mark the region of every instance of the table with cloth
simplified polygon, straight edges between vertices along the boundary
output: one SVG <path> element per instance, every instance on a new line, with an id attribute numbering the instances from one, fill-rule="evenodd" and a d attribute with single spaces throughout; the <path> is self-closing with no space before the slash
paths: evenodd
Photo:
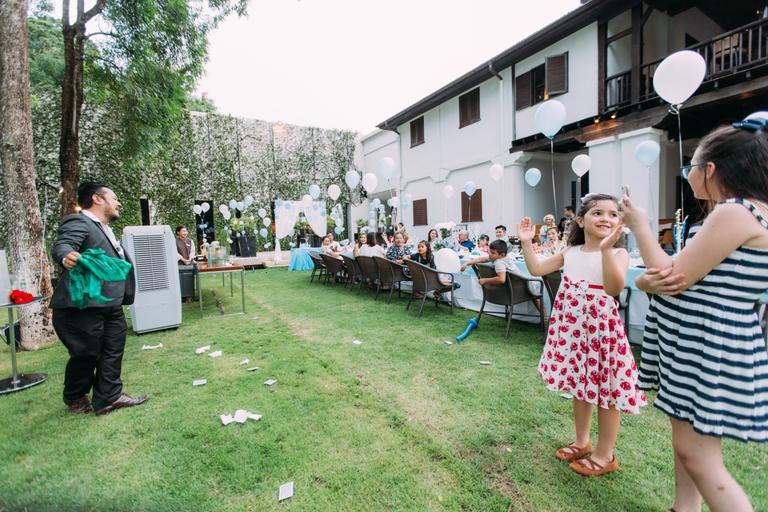
<path id="1" fill-rule="evenodd" d="M 288 269 L 290 271 L 294 271 L 313 270 L 314 265 L 310 256 L 309 251 L 320 252 L 320 247 L 301 247 L 299 248 L 292 248 L 291 251 L 290 261 Z"/>

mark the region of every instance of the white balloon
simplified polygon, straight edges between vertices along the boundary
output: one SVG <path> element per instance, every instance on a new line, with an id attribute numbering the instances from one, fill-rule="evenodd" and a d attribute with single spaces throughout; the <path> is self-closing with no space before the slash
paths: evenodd
<path id="1" fill-rule="evenodd" d="M 318 199 L 320 195 L 321 191 L 320 187 L 316 184 L 312 184 L 309 188 L 309 194 L 312 198 L 313 199 Z"/>
<path id="2" fill-rule="evenodd" d="M 399 196 L 395 196 L 391 198 L 392 205 L 390 206 L 397 209 L 400 203 L 400 199 Z"/>
<path id="3" fill-rule="evenodd" d="M 413 199 L 412 194 L 408 193 L 407 193 L 405 194 L 404 194 L 400 202 L 401 206 L 404 208 L 411 206 Z"/>
<path id="4" fill-rule="evenodd" d="M 461 265 L 458 254 L 451 249 L 447 248 L 444 248 L 437 251 L 434 255 L 434 259 L 435 265 L 438 271 L 450 273 L 456 273 L 460 272 Z"/>
<path id="5" fill-rule="evenodd" d="M 662 99 L 673 105 L 679 105 L 686 101 L 696 91 L 703 81 L 706 71 L 706 63 L 699 53 L 689 50 L 682 50 L 674 53 L 665 58 L 656 68 L 653 78 L 654 89 Z"/>
<path id="6" fill-rule="evenodd" d="M 202 209 L 200 205 L 194 205 L 192 209 L 193 209 L 193 211 L 196 215 L 200 215 L 202 210 Z"/>
<path id="7" fill-rule="evenodd" d="M 229 208 L 232 209 L 236 209 L 238 204 L 236 200 L 233 199 L 229 201 Z"/>
<path id="8" fill-rule="evenodd" d="M 391 198 L 387 200 L 387 204 L 390 208 L 394 207 L 394 203 L 393 198 Z"/>
<path id="9" fill-rule="evenodd" d="M 355 189 L 360 182 L 360 177 L 359 173 L 353 170 L 351 170 L 346 173 L 345 178 L 345 182 L 350 189 Z"/>
<path id="10" fill-rule="evenodd" d="M 541 104 L 537 109 L 534 116 L 534 123 L 537 130 L 549 138 L 553 138 L 561 129 L 565 120 L 566 114 L 565 106 L 559 100 L 548 100 Z"/>
<path id="11" fill-rule="evenodd" d="M 267 227 L 271 225 L 271 219 L 268 217 L 267 217 L 263 219 L 263 224 L 266 228 Z"/>
<path id="12" fill-rule="evenodd" d="M 201 204 L 200 207 L 203 212 L 208 212 L 210 209 L 210 204 L 207 202 L 205 202 Z"/>
<path id="13" fill-rule="evenodd" d="M 378 208 L 381 204 L 381 200 L 378 198 L 374 198 L 371 203 L 374 206 Z"/>
<path id="14" fill-rule="evenodd" d="M 250 206 L 254 201 L 254 199 L 251 195 L 247 195 L 244 199 L 244 203 L 246 206 Z"/>
<path id="15" fill-rule="evenodd" d="M 366 173 L 363 177 L 362 181 L 363 187 L 368 193 L 372 193 L 376 188 L 378 184 L 378 179 L 376 175 L 372 173 Z"/>
<path id="16" fill-rule="evenodd" d="M 467 195 L 471 197 L 473 195 L 477 188 L 475 182 L 470 180 L 465 183 L 464 187 L 464 191 Z"/>
<path id="17" fill-rule="evenodd" d="M 240 211 L 242 212 L 244 210 L 245 206 L 243 202 L 241 201 L 237 203 L 236 208 Z"/>
<path id="18" fill-rule="evenodd" d="M 328 187 L 327 192 L 328 196 L 334 201 L 336 201 L 339 197 L 341 193 L 341 190 L 339 186 L 335 184 L 333 184 Z"/>
<path id="19" fill-rule="evenodd" d="M 591 159 L 588 155 L 582 154 L 577 156 L 572 160 L 571 165 L 572 169 L 577 176 L 581 177 L 589 171 L 592 163 Z"/>
<path id="20" fill-rule="evenodd" d="M 223 213 L 223 216 L 225 220 L 229 220 L 230 219 L 232 214 L 231 213 L 228 209 L 227 211 Z"/>
<path id="21" fill-rule="evenodd" d="M 224 204 L 223 204 L 219 206 L 219 210 L 223 215 L 226 211 L 227 213 L 229 210 L 228 206 Z"/>
<path id="22" fill-rule="evenodd" d="M 266 210 L 263 208 L 259 208 L 257 212 L 260 218 L 264 218 L 267 214 Z"/>
<path id="23" fill-rule="evenodd" d="M 393 175 L 395 168 L 395 164 L 394 160 L 390 157 L 384 157 L 379 161 L 378 166 L 378 171 L 382 178 L 383 178 L 387 181 L 389 181 Z"/>
<path id="24" fill-rule="evenodd" d="M 657 160 L 660 154 L 660 145 L 656 142 L 651 140 L 642 142 L 635 147 L 634 156 L 643 166 L 650 167 Z"/>
<path id="25" fill-rule="evenodd" d="M 312 197 L 308 194 L 304 194 L 306 195 L 302 196 L 302 202 L 305 207 L 307 207 L 311 206 L 312 202 Z"/>
<path id="26" fill-rule="evenodd" d="M 490 166 L 489 172 L 491 177 L 494 181 L 500 181 L 503 175 L 504 167 L 497 163 Z"/>
<path id="27" fill-rule="evenodd" d="M 535 168 L 531 168 L 526 171 L 525 175 L 525 179 L 526 183 L 532 187 L 534 187 L 538 184 L 541 179 L 541 173 L 539 169 Z"/>
<path id="28" fill-rule="evenodd" d="M 455 191 L 453 186 L 449 185 L 445 185 L 443 188 L 443 194 L 446 199 L 450 199 L 454 195 Z"/>

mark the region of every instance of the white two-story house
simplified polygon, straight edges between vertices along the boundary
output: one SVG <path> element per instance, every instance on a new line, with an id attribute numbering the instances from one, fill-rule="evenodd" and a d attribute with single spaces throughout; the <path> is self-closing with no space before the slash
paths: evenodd
<path id="1" fill-rule="evenodd" d="M 475 233 L 491 233 L 496 224 L 506 224 L 511 230 L 520 218 L 529 214 L 538 223 L 547 212 L 559 218 L 565 205 L 575 205 L 586 191 L 619 194 L 622 185 L 628 184 L 636 201 L 648 206 L 654 220 L 671 217 L 682 203 L 691 214 L 695 209 L 688 185 L 680 181 L 677 119 L 653 90 L 653 74 L 662 58 L 685 47 L 700 53 L 708 64 L 703 84 L 681 110 L 683 159 L 690 159 L 698 138 L 716 126 L 738 120 L 755 110 L 768 110 L 768 21 L 765 2 L 742 0 L 737 2 L 673 0 L 590 0 L 560 19 L 379 124 L 378 130 L 361 138 L 361 164 L 364 172 L 376 172 L 378 160 L 385 155 L 395 159 L 397 170 L 389 185 L 382 180 L 372 197 L 410 194 L 414 203 L 397 214 L 418 238 L 425 237 L 428 229 L 440 221 L 466 222 Z M 564 126 L 551 142 L 533 126 L 536 108 L 550 97 L 563 103 L 567 112 Z M 660 159 L 648 169 L 634 158 L 634 149 L 644 140 L 658 141 L 662 149 Z M 579 185 L 570 165 L 577 154 L 589 154 L 592 168 Z M 524 173 L 535 166 L 543 177 L 535 188 L 525 184 Z M 496 162 L 505 168 L 500 182 L 492 180 L 488 169 Z M 466 181 L 474 181 L 478 191 L 470 198 L 462 193 Z M 368 216 L 364 204 L 351 212 L 354 219 Z M 453 197 L 446 200 L 442 192 L 446 184 L 456 189 Z"/>

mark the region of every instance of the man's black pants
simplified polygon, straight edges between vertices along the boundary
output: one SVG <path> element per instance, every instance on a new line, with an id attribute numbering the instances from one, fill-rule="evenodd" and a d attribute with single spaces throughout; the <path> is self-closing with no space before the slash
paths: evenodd
<path id="1" fill-rule="evenodd" d="M 58 336 L 69 351 L 70 358 L 66 366 L 63 399 L 72 400 L 85 396 L 93 388 L 92 405 L 97 410 L 114 402 L 122 393 L 121 367 L 126 339 L 127 327 L 122 307 L 112 307 L 79 309 L 75 308 L 62 308 L 53 310 L 53 326 Z"/>

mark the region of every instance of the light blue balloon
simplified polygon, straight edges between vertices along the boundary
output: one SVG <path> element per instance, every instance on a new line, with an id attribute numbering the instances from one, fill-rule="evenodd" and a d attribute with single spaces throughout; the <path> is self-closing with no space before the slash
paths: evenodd
<path id="1" fill-rule="evenodd" d="M 323 210 L 320 212 L 320 216 L 322 217 L 326 217 L 326 212 L 327 211 Z"/>
<path id="2" fill-rule="evenodd" d="M 277 207 L 279 207 L 283 205 L 283 203 L 282 199 L 278 198 L 277 200 L 276 198 L 275 205 Z"/>
<path id="3" fill-rule="evenodd" d="M 233 199 L 229 201 L 229 205 L 230 209 L 236 209 L 237 205 L 237 201 Z"/>
<path id="4" fill-rule="evenodd" d="M 334 232 L 338 235 L 339 235 L 343 232 L 343 228 L 339 226 L 337 226 L 334 228 Z"/>
<path id="5" fill-rule="evenodd" d="M 259 232 L 260 236 L 266 238 L 268 234 L 268 232 L 266 228 L 261 228 Z"/>
<path id="6" fill-rule="evenodd" d="M 472 196 L 475 192 L 477 189 L 476 185 L 473 181 L 469 181 L 467 182 L 466 182 L 464 187 L 464 191 L 467 195 L 468 196 Z"/>
<path id="7" fill-rule="evenodd" d="M 634 154 L 635 158 L 644 166 L 649 167 L 658 159 L 660 152 L 660 147 L 658 143 L 654 141 L 644 141 L 637 145 Z"/>
<path id="8" fill-rule="evenodd" d="M 531 168 L 526 171 L 525 176 L 525 181 L 529 186 L 534 187 L 538 184 L 541 178 L 541 173 L 539 169 L 535 168 Z"/>
<path id="9" fill-rule="evenodd" d="M 292 203 L 289 201 L 285 201 L 283 204 L 285 208 L 291 209 L 290 208 L 292 207 Z"/>

